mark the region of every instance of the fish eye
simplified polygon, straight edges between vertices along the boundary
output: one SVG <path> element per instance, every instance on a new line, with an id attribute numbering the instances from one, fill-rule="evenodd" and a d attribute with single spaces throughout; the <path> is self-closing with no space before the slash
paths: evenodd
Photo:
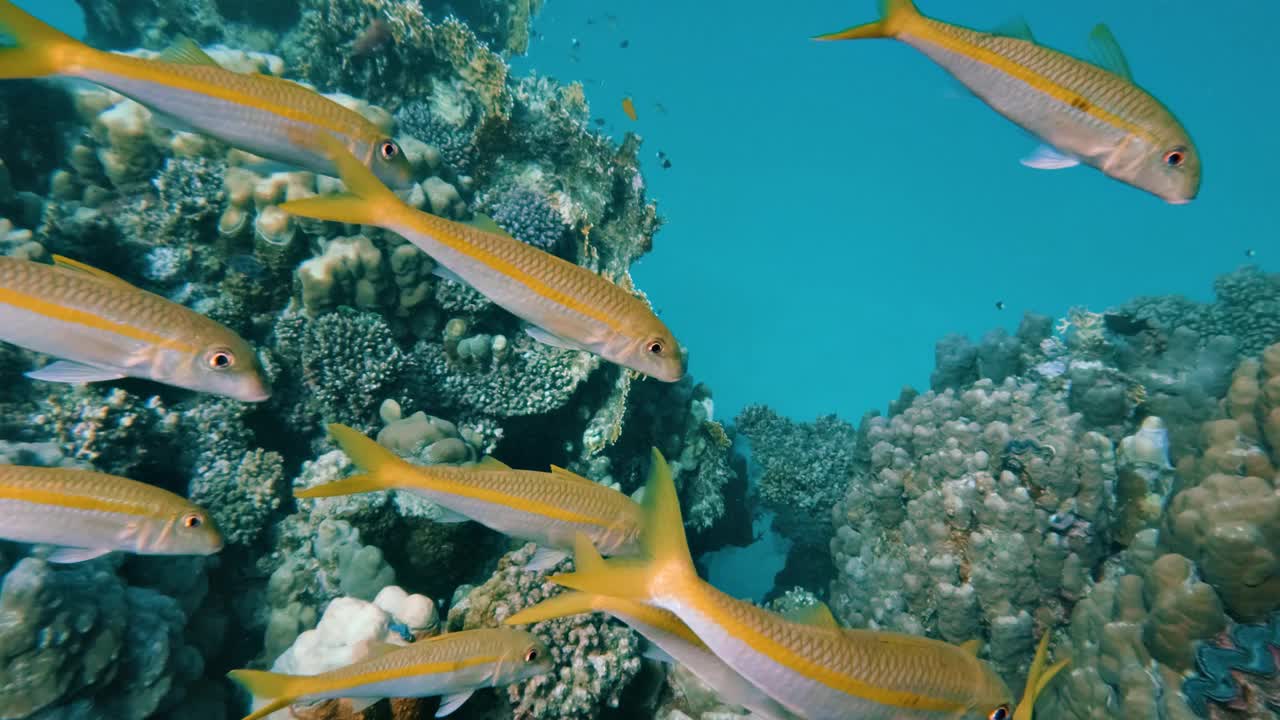
<path id="1" fill-rule="evenodd" d="M 1010 717 L 1009 713 L 1009 709 L 1007 705 L 1001 705 L 990 712 L 988 716 L 988 720 L 1006 720 Z"/>
<path id="2" fill-rule="evenodd" d="M 1186 161 L 1186 149 L 1182 147 L 1176 147 L 1166 152 L 1163 157 L 1165 164 L 1171 167 L 1179 167 Z"/>
<path id="3" fill-rule="evenodd" d="M 203 523 L 202 518 L 196 514 L 187 514 L 182 519 L 182 525 L 189 529 L 194 529 L 200 527 Z"/>
<path id="4" fill-rule="evenodd" d="M 235 355 L 229 350 L 224 348 L 220 348 L 212 351 L 208 356 L 207 361 L 209 367 L 214 370 L 223 370 L 228 369 L 234 366 L 236 361 Z"/>
<path id="5" fill-rule="evenodd" d="M 524 656 L 524 661 L 527 663 L 531 663 L 535 661 L 539 658 L 539 653 L 537 648 L 530 647 L 526 652 Z"/>
<path id="6" fill-rule="evenodd" d="M 654 339 L 649 341 L 646 347 L 651 354 L 660 355 L 665 351 L 665 344 L 660 340 Z"/>
<path id="7" fill-rule="evenodd" d="M 379 150 L 381 156 L 384 161 L 390 161 L 396 158 L 400 152 L 399 146 L 393 140 L 385 140 L 380 143 Z"/>

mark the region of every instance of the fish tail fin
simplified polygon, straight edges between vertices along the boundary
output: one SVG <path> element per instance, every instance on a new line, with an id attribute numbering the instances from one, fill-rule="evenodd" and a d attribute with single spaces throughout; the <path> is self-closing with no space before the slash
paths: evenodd
<path id="1" fill-rule="evenodd" d="M 575 573 L 551 576 L 553 582 L 588 593 L 645 601 L 679 592 L 683 584 L 697 577 L 686 539 L 678 497 L 669 467 L 656 447 L 652 452 L 652 459 L 643 499 L 643 522 L 641 536 L 644 557 L 604 560 L 587 539 L 580 535 L 575 538 Z"/>
<path id="2" fill-rule="evenodd" d="M 351 224 L 372 225 L 389 213 L 389 209 L 403 205 L 402 201 L 363 164 L 359 161 L 343 143 L 327 131 L 316 131 L 308 137 L 297 138 L 300 142 L 320 146 L 337 168 L 339 176 L 348 189 L 347 193 L 319 196 L 282 203 L 279 208 L 290 214 L 317 219 Z"/>
<path id="3" fill-rule="evenodd" d="M 258 700 L 269 700 L 269 703 L 245 716 L 242 720 L 259 720 L 293 703 L 301 695 L 295 688 L 296 677 L 279 673 L 242 669 L 229 672 L 228 677 Z"/>
<path id="4" fill-rule="evenodd" d="M 0 30 L 12 40 L 13 46 L 0 49 L 0 79 L 17 79 L 45 77 L 61 73 L 81 61 L 91 48 L 73 37 L 62 32 L 24 11 L 9 0 L 0 0 Z"/>
<path id="5" fill-rule="evenodd" d="M 598 609 L 596 605 L 596 596 L 589 593 L 571 591 L 567 591 L 526 608 L 510 616 L 503 621 L 505 625 L 519 625 L 530 624 L 563 617 L 594 612 Z M 579 555 L 575 555 L 575 561 L 580 572 L 583 568 L 577 562 Z M 590 541 L 580 534 L 582 539 L 590 546 Z"/>
<path id="6" fill-rule="evenodd" d="M 1070 659 L 1062 659 L 1050 666 L 1046 667 L 1048 646 L 1051 634 L 1050 629 L 1046 628 L 1038 645 L 1037 650 L 1029 670 L 1023 696 L 1014 713 L 1014 720 L 1032 720 L 1034 708 L 1036 701 L 1052 678 L 1069 664 Z"/>
<path id="7" fill-rule="evenodd" d="M 880 38 L 893 38 L 898 36 L 909 22 L 922 16 L 912 0 L 881 0 L 881 18 L 874 22 L 853 26 L 840 31 L 816 36 L 812 39 L 827 41 L 832 40 L 850 40 Z"/>
<path id="8" fill-rule="evenodd" d="M 353 428 L 339 424 L 330 424 L 328 430 L 340 448 L 366 473 L 294 492 L 294 497 L 305 498 L 328 497 L 386 490 L 394 487 L 392 479 L 394 471 L 408 464 L 392 452 Z"/>

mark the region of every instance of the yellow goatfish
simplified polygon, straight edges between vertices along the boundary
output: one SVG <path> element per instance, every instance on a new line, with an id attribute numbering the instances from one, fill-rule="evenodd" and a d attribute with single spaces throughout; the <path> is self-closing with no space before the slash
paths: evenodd
<path id="1" fill-rule="evenodd" d="M 80 383 L 135 377 L 252 402 L 266 400 L 271 394 L 253 348 L 230 329 L 188 308 L 138 288 L 110 274 L 57 255 L 53 265 L 0 256 L 0 340 L 62 359 L 26 374 L 35 379 L 57 382 Z"/>
<path id="2" fill-rule="evenodd" d="M 430 500 L 449 512 L 442 522 L 475 521 L 514 538 L 537 543 L 540 548 L 527 567 L 532 570 L 547 569 L 565 558 L 573 546 L 575 534 L 581 531 L 607 555 L 636 553 L 641 520 L 640 506 L 620 492 L 555 466 L 548 472 L 513 470 L 490 456 L 476 466 L 414 466 L 356 430 L 335 423 L 329 426 L 330 434 L 349 457 L 367 473 L 294 492 L 296 498 L 315 498 L 394 489 L 411 492 Z"/>
<path id="3" fill-rule="evenodd" d="M 189 40 L 180 42 L 155 61 L 96 50 L 31 16 L 7 0 L 0 0 L 0 26 L 18 46 L 0 49 L 0 79 L 55 77 L 83 79 L 107 87 L 146 106 L 160 123 L 174 129 L 203 133 L 273 161 L 332 176 L 335 169 L 323 152 L 315 152 L 310 145 L 291 141 L 298 133 L 325 132 L 362 160 L 377 176 L 398 187 L 410 185 L 412 169 L 398 144 L 364 116 L 296 83 L 264 75 L 237 73 L 223 68 Z"/>
<path id="4" fill-rule="evenodd" d="M 684 358 L 673 336 L 644 301 L 593 272 L 506 235 L 459 223 L 416 210 L 402 201 L 330 137 L 320 136 L 317 141 L 328 149 L 350 194 L 317 197 L 283 203 L 281 209 L 294 215 L 353 224 L 373 225 L 399 234 L 431 256 L 445 270 L 442 274 L 470 285 L 498 305 L 530 324 L 527 332 L 542 343 L 588 351 L 616 363 L 671 383 L 684 376 Z"/>
<path id="5" fill-rule="evenodd" d="M 992 108 L 1046 143 L 1022 161 L 1024 165 L 1039 169 L 1058 169 L 1085 163 L 1116 179 L 1145 190 L 1173 204 L 1187 203 L 1197 195 L 1201 178 L 1201 158 L 1186 130 L 1165 106 L 1134 83 L 1126 59 L 1108 28 L 1098 24 L 1091 36 L 1096 65 L 1037 44 L 1023 23 L 998 33 L 981 32 L 922 16 L 911 0 L 884 0 L 881 20 L 816 37 L 820 40 L 894 38 L 916 48 L 949 72 Z"/>
<path id="6" fill-rule="evenodd" d="M 380 643 L 373 645 L 369 658 L 331 671 L 309 676 L 301 676 L 244 669 L 231 671 L 228 676 L 258 699 L 269 699 L 269 703 L 247 715 L 243 720 L 257 720 L 297 702 L 342 698 L 351 698 L 353 712 L 357 713 L 383 698 L 409 698 L 444 696 L 435 717 L 447 715 L 462 705 L 476 689 L 512 684 L 551 671 L 551 657 L 543 643 L 530 633 L 508 628 L 475 630 L 452 633 L 402 646 Z"/>
<path id="7" fill-rule="evenodd" d="M 723 662 L 793 713 L 808 720 L 876 719 L 881 720 L 1006 720 L 1011 717 L 1011 694 L 1004 682 L 969 649 L 918 636 L 797 623 L 725 594 L 698 578 L 689 554 L 678 499 L 669 468 L 656 449 L 644 497 L 643 559 L 629 558 L 604 562 L 585 541 L 574 550 L 580 568 L 576 573 L 553 576 L 551 581 L 586 592 L 627 598 L 670 611 L 689 627 Z M 1045 671 L 1033 666 L 1024 703 L 1028 719 L 1035 697 L 1063 663 Z"/>
<path id="8" fill-rule="evenodd" d="M 658 659 L 678 662 L 686 667 L 728 703 L 740 706 L 767 720 L 794 720 L 794 716 L 765 693 L 730 668 L 704 645 L 692 631 L 670 612 L 631 600 L 603 595 L 568 591 L 513 614 L 504 621 L 507 625 L 530 624 L 566 616 L 595 612 L 603 612 L 621 621 L 642 635 L 667 656 Z M 588 553 L 574 556 L 579 569 L 599 556 L 593 549 Z M 580 534 L 580 542 L 591 548 L 590 541 Z"/>
<path id="9" fill-rule="evenodd" d="M 207 511 L 175 494 L 157 487 L 116 476 L 76 469 L 0 465 L 0 538 L 14 542 L 55 545 L 57 549 L 45 559 L 57 563 L 73 563 L 91 559 L 113 551 L 153 555 L 206 555 L 218 552 L 224 543 Z"/>

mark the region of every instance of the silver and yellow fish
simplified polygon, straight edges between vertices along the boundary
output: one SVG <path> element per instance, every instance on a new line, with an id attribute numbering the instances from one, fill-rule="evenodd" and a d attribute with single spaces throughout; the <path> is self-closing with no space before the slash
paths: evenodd
<path id="1" fill-rule="evenodd" d="M 138 288 L 110 274 L 56 255 L 54 265 L 0 256 L 0 340 L 62 359 L 26 374 L 32 378 L 57 382 L 80 383 L 135 377 L 247 401 L 263 401 L 271 395 L 254 349 L 230 329 L 188 308 Z"/>
<path id="2" fill-rule="evenodd" d="M 923 16 L 911 0 L 884 0 L 881 20 L 816 37 L 821 40 L 894 38 L 917 49 L 944 68 L 992 108 L 1046 143 L 1022 162 L 1037 169 L 1057 169 L 1085 163 L 1118 180 L 1147 191 L 1173 204 L 1187 203 L 1197 196 L 1201 179 L 1201 157 L 1186 130 L 1162 103 L 1134 83 L 1126 59 L 1108 28 L 1099 24 L 1090 36 L 1098 64 L 1089 63 L 1035 43 L 1024 24 L 1005 32 L 981 32 Z"/>
<path id="3" fill-rule="evenodd" d="M 1007 720 L 1013 716 L 1011 693 L 1000 677 L 974 654 L 973 649 L 912 635 L 798 623 L 721 592 L 698 577 L 688 550 L 677 494 L 666 462 L 656 449 L 644 496 L 643 557 L 604 561 L 584 538 L 575 542 L 575 559 L 580 569 L 572 574 L 552 576 L 551 581 L 580 591 L 632 599 L 671 612 L 732 669 L 797 716 L 811 720 L 944 720 Z M 1043 670 L 1048 633 L 1044 635 L 1017 718 L 1029 720 L 1036 696 L 1064 663 Z"/>
<path id="4" fill-rule="evenodd" d="M 509 685 L 551 670 L 551 657 L 543 643 L 530 633 L 508 628 L 462 631 L 420 641 L 406 646 L 376 644 L 369 658 L 331 671 L 309 676 L 300 676 L 253 670 L 233 670 L 228 676 L 258 699 L 270 701 L 246 716 L 243 720 L 257 720 L 297 702 L 342 698 L 352 699 L 352 709 L 356 713 L 383 698 L 408 698 L 443 696 L 437 718 L 448 714 L 463 704 L 476 689 Z"/>
<path id="5" fill-rule="evenodd" d="M 329 136 L 319 135 L 312 140 L 329 151 L 350 194 L 317 197 L 283 203 L 280 209 L 292 214 L 331 221 L 377 226 L 403 236 L 447 270 L 450 277 L 461 280 L 530 325 L 527 332 L 537 340 L 556 346 L 583 350 L 664 381 L 675 382 L 685 375 L 684 357 L 673 336 L 645 301 L 588 269 L 562 259 L 499 232 L 489 231 L 422 212 L 403 202 Z"/>
<path id="6" fill-rule="evenodd" d="M 52 562 L 69 563 L 91 559 L 113 551 L 152 555 L 205 555 L 219 552 L 224 542 L 207 512 L 184 498 L 160 488 L 113 475 L 75 469 L 0 465 L 0 538 L 16 542 L 53 545 L 58 547 L 47 559 Z"/>
<path id="7" fill-rule="evenodd" d="M 377 126 L 359 114 L 297 83 L 259 74 L 236 73 L 223 68 L 190 41 L 179 42 L 157 61 L 99 51 L 31 16 L 8 0 L 0 0 L 0 26 L 18 46 L 0 49 L 0 79 L 54 77 L 83 79 L 107 87 L 146 106 L 161 123 L 174 129 L 200 132 L 276 162 L 324 174 L 336 174 L 326 154 L 291 140 L 300 132 L 322 131 L 335 138 L 384 181 L 400 188 L 411 183 L 412 170 L 399 145 Z"/>
<path id="8" fill-rule="evenodd" d="M 297 498 L 317 498 L 393 489 L 415 493 L 433 502 L 450 513 L 444 521 L 473 520 L 501 533 L 540 545 L 538 554 L 530 564 L 530 570 L 548 567 L 563 559 L 573 546 L 575 533 L 584 533 L 605 555 L 626 554 L 637 552 L 641 515 L 640 506 L 622 493 L 556 466 L 549 472 L 515 470 L 490 457 L 475 466 L 417 466 L 409 463 L 356 430 L 335 423 L 329 426 L 330 435 L 365 473 L 294 492 Z"/>

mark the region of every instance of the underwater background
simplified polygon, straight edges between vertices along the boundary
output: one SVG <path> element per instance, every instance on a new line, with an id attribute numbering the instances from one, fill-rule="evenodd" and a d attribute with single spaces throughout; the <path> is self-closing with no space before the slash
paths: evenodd
<path id="1" fill-rule="evenodd" d="M 526 569 L 533 550 L 474 524 L 439 524 L 439 509 L 397 492 L 304 501 L 291 493 L 356 472 L 324 429 L 345 422 L 418 464 L 464 464 L 490 453 L 517 469 L 559 465 L 631 494 L 643 484 L 651 445 L 672 461 L 694 555 L 713 584 L 779 610 L 824 600 L 841 624 L 984 642 L 983 659 L 1020 689 L 1041 632 L 1072 665 L 1044 692 L 1036 718 L 1266 718 L 1280 716 L 1280 264 L 1272 162 L 1280 7 L 1273 4 L 924 2 L 930 16 L 982 29 L 1024 16 L 1044 45 L 1084 56 L 1090 27 L 1104 20 L 1120 39 L 1138 82 L 1175 110 L 1206 160 L 1203 189 L 1194 203 L 1175 207 L 1085 168 L 1039 173 L 1017 163 L 1037 142 L 993 113 L 918 52 L 894 42 L 819 44 L 808 37 L 875 18 L 874 3 L 822 2 L 785 7 L 719 3 L 468 2 L 415 4 L 385 0 L 77 1 L 23 6 L 101 49 L 160 51 L 179 35 L 226 48 L 222 62 L 305 81 L 428 146 L 416 168 L 423 208 L 450 218 L 486 211 L 511 233 L 617 278 L 629 274 L 688 350 L 690 376 L 675 385 L 634 378 L 607 362 L 526 342 L 518 323 L 476 293 L 438 280 L 401 256 L 391 234 L 286 218 L 272 209 L 312 178 L 229 171 L 226 146 L 158 128 L 136 104 L 85 85 L 5 81 L 1 252 L 38 261 L 56 253 L 94 264 L 228 324 L 259 347 L 276 392 L 257 406 L 133 380 L 67 387 L 22 378 L 38 356 L 0 344 L 0 463 L 97 469 L 180 491 L 212 512 L 228 544 L 212 558 L 106 557 L 68 566 L 44 562 L 38 548 L 0 542 L 0 718 L 237 718 L 248 702 L 223 676 L 235 667 L 323 670 L 371 636 L 487 627 L 555 591 L 544 570 Z M 535 625 L 555 654 L 556 672 L 475 697 L 456 717 L 721 719 L 730 710 L 691 674 L 646 660 L 637 634 L 596 614 Z M 429 717 L 435 700 L 373 706 L 372 717 Z M 394 19 L 393 39 L 360 45 L 377 16 Z M 352 717 L 350 709 L 328 703 L 301 716 Z"/>

